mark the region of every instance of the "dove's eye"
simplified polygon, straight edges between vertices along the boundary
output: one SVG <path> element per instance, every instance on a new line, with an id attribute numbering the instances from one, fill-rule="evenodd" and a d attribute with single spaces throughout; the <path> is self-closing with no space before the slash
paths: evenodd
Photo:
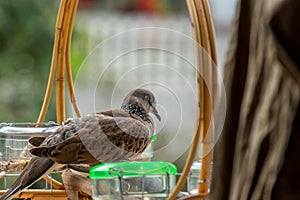
<path id="1" fill-rule="evenodd" d="M 144 100 L 150 102 L 150 96 L 146 95 L 145 97 L 144 95 Z"/>
<path id="2" fill-rule="evenodd" d="M 150 106 L 152 106 L 152 100 L 150 96 L 146 95 L 145 97 L 144 95 L 144 100 L 149 103 Z"/>

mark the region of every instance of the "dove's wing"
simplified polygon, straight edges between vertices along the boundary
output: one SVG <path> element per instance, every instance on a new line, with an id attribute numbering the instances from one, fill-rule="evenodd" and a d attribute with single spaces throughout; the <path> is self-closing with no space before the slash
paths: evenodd
<path id="1" fill-rule="evenodd" d="M 0 200 L 8 200 L 13 198 L 17 194 L 21 192 L 21 191 L 40 179 L 44 175 L 50 172 L 55 168 L 60 166 L 54 162 L 51 158 L 43 157 L 36 157 L 34 156 L 23 170 L 11 187 L 0 198 Z M 82 118 L 70 120 L 66 122 L 64 126 L 61 127 L 51 135 L 47 137 L 43 137 L 37 136 L 38 137 L 33 137 L 28 141 L 34 146 L 47 146 L 61 143 L 68 138 L 73 139 L 68 141 L 68 142 L 72 143 L 74 138 L 71 137 L 83 126 L 84 126 L 85 122 L 92 118 L 91 116 L 87 116 Z M 74 145 L 70 144 L 71 145 L 67 145 L 68 152 L 72 152 Z M 65 159 L 65 163 L 69 162 Z M 73 143 L 76 145 L 76 142 Z"/>
<path id="2" fill-rule="evenodd" d="M 153 129 L 151 125 L 144 124 L 138 120 L 132 118 L 127 114 L 117 111 L 119 112 L 103 115 L 105 114 L 96 114 L 91 117 L 83 119 L 81 120 L 85 122 L 78 126 L 78 122 L 76 122 L 77 129 L 73 134 L 69 134 L 69 137 L 60 142 L 58 138 L 62 137 L 66 137 L 67 134 L 63 130 L 58 129 L 56 134 L 51 137 L 57 138 L 55 139 L 45 139 L 43 143 L 38 147 L 32 148 L 30 151 L 33 155 L 50 158 L 55 161 L 62 164 L 68 163 L 69 164 L 76 164 L 80 163 L 93 165 L 102 162 L 126 160 L 137 155 L 137 154 L 142 153 L 150 142 L 153 134 Z M 69 122 L 68 126 L 72 126 L 73 122 Z M 56 143 L 52 143 L 56 139 Z M 47 143 L 48 140 L 52 142 Z"/>
<path id="3" fill-rule="evenodd" d="M 45 174 L 52 171 L 55 166 L 55 162 L 48 158 L 33 157 L 27 165 L 14 183 L 10 188 L 4 195 L 0 197 L 0 200 L 8 200 L 13 198 L 13 196 L 17 194 L 38 180 Z"/>
<path id="4" fill-rule="evenodd" d="M 34 136 L 32 137 L 27 141 L 32 145 L 35 146 L 40 146 L 44 140 L 45 140 L 47 136 Z"/>
<path id="5" fill-rule="evenodd" d="M 34 156 L 27 165 L 14 183 L 6 193 L 0 197 L 0 200 L 8 200 L 12 198 L 22 190 L 28 187 L 32 184 L 40 179 L 44 175 L 52 171 L 57 165 L 54 161 L 49 158 L 42 157 L 44 158 Z M 29 141 L 33 146 L 44 146 L 42 145 L 57 143 L 64 140 L 67 137 L 71 135 L 79 129 L 78 126 L 80 127 L 81 123 L 77 126 L 76 123 L 70 123 L 68 126 L 68 121 L 66 125 L 60 128 L 59 134 L 57 131 L 47 137 L 41 137 L 39 136 L 31 138 Z M 73 120 L 77 122 L 79 120 Z"/>

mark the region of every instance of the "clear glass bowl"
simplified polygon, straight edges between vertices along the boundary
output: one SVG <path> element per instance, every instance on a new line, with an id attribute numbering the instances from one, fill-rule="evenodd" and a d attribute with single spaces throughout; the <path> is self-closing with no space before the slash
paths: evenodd
<path id="1" fill-rule="evenodd" d="M 60 126 L 53 122 L 48 122 L 46 123 L 0 123 L 0 190 L 6 189 L 10 187 L 17 178 L 22 170 L 23 170 L 29 161 L 31 156 L 29 152 L 28 141 L 31 136 L 44 135 L 48 135 L 54 132 Z M 49 184 L 43 181 L 39 181 L 32 186 L 32 188 L 43 188 L 41 189 L 52 188 Z M 56 176 L 55 174 L 51 174 L 51 176 Z"/>
<path id="2" fill-rule="evenodd" d="M 131 162 L 109 163 L 104 163 L 93 167 L 90 171 L 90 178 L 92 179 L 93 191 L 93 199 L 98 200 L 120 200 L 145 199 L 162 200 L 167 198 L 170 192 L 175 186 L 176 180 L 177 168 L 173 164 L 165 162 L 156 162 Z"/>
<path id="3" fill-rule="evenodd" d="M 39 123 L 41 124 L 33 123 L 1 123 L 0 126 L 0 171 L 10 172 L 14 172 L 21 171 L 26 165 L 31 156 L 29 152 L 28 140 L 31 136 L 38 135 L 48 135 L 52 133 L 59 127 L 56 123 L 52 122 L 46 123 Z"/>

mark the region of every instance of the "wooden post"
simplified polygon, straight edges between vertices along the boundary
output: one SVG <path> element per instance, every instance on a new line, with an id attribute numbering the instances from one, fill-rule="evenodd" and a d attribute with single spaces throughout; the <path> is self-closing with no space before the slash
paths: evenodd
<path id="1" fill-rule="evenodd" d="M 186 163 L 181 176 L 177 183 L 176 187 L 170 195 L 168 199 L 171 200 L 175 199 L 186 180 L 191 166 L 194 160 L 197 150 L 198 143 L 200 137 L 201 143 L 201 151 L 202 167 L 200 172 L 200 176 L 198 190 L 198 194 L 183 198 L 184 199 L 204 199 L 207 198 L 209 186 L 212 156 L 213 134 L 213 130 L 211 125 L 213 109 L 213 98 L 217 90 L 216 84 L 218 80 L 217 77 L 218 73 L 214 66 L 217 62 L 215 39 L 214 32 L 209 5 L 207 0 L 186 0 L 187 5 L 192 23 L 194 39 L 197 44 L 196 49 L 197 72 L 198 100 L 197 115 L 195 125 L 194 137 Z"/>
<path id="2" fill-rule="evenodd" d="M 56 85 L 56 111 L 57 123 L 61 124 L 65 120 L 66 116 L 65 105 L 65 68 L 66 72 L 69 94 L 70 93 L 71 102 L 77 116 L 81 116 L 79 109 L 77 105 L 75 95 L 71 71 L 70 56 L 70 48 L 71 40 L 73 25 L 78 4 L 78 0 L 62 0 L 59 9 L 57 17 L 56 26 L 55 37 L 51 63 L 50 70 L 47 87 L 43 103 L 38 120 L 36 121 L 39 123 L 43 122 L 45 118 L 49 105 L 54 83 L 54 78 Z"/>

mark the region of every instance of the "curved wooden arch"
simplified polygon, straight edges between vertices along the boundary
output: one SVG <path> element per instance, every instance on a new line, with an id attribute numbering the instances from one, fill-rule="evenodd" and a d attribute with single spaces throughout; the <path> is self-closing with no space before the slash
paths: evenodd
<path id="1" fill-rule="evenodd" d="M 208 131 L 211 122 L 212 108 L 212 103 L 213 95 L 218 91 L 215 91 L 217 87 L 213 87 L 217 84 L 217 72 L 212 65 L 217 63 L 215 35 L 208 0 L 186 0 L 189 13 L 191 18 L 194 36 L 197 45 L 196 49 L 197 65 L 198 105 L 193 142 L 182 174 L 175 188 L 168 198 L 170 200 L 175 199 L 186 180 L 191 166 L 197 153 L 197 148 L 199 140 L 201 140 L 202 150 L 206 148 L 212 148 L 212 132 Z M 50 101 L 54 83 L 56 83 L 56 109 L 57 123 L 62 123 L 65 119 L 65 73 L 70 97 L 73 108 L 77 116 L 81 116 L 76 100 L 71 73 L 70 50 L 70 46 L 71 42 L 73 25 L 79 0 L 62 0 L 60 6 L 57 17 L 56 26 L 55 37 L 48 83 L 42 108 L 38 120 L 39 123 L 44 121 Z M 200 175 L 198 195 L 186 197 L 183 199 L 206 199 L 209 189 L 211 163 L 212 159 L 212 151 L 202 156 L 202 166 Z M 207 53 L 214 63 L 203 59 L 203 52 Z M 206 78 L 205 82 L 203 76 Z M 214 91 L 211 93 L 208 91 Z"/>
<path id="2" fill-rule="evenodd" d="M 201 144 L 201 153 L 202 165 L 200 173 L 198 188 L 198 194 L 182 198 L 191 200 L 196 199 L 204 199 L 208 196 L 211 172 L 213 138 L 212 129 L 210 129 L 212 113 L 212 109 L 213 99 L 217 92 L 218 78 L 217 79 L 218 73 L 213 65 L 217 65 L 216 43 L 214 29 L 208 0 L 186 0 L 192 24 L 194 39 L 198 45 L 196 45 L 197 71 L 198 101 L 197 115 L 193 140 L 187 160 L 181 176 L 175 188 L 171 194 L 169 200 L 175 199 L 177 194 L 185 183 L 196 154 L 198 145 L 200 138 Z"/>

